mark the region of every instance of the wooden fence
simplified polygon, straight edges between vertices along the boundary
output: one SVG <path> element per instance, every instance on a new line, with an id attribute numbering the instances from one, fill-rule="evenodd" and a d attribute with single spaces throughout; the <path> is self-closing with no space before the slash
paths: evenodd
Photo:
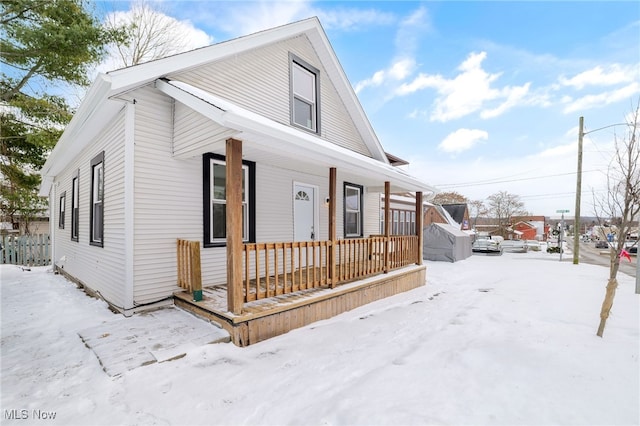
<path id="1" fill-rule="evenodd" d="M 24 235 L 20 236 L 10 235 L 0 236 L 0 264 L 10 264 L 26 266 L 45 266 L 51 264 L 51 253 L 50 236 L 47 234 L 39 234 L 37 235 Z"/>

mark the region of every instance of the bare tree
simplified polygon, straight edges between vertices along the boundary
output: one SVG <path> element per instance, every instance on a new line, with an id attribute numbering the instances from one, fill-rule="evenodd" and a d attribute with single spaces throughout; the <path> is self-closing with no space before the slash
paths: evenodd
<path id="1" fill-rule="evenodd" d="M 156 8 L 145 0 L 139 0 L 132 5 L 130 11 L 126 13 L 121 12 L 109 14 L 104 25 L 108 28 L 126 28 L 128 36 L 126 41 L 114 44 L 121 66 L 130 66 L 189 50 L 192 46 L 190 41 L 181 23 L 174 18 L 167 15 L 154 4 Z"/>
<path id="2" fill-rule="evenodd" d="M 441 204 L 439 205 L 448 204 L 461 204 L 468 203 L 468 199 L 464 196 L 454 191 L 450 192 L 443 192 L 436 194 L 432 201 L 435 204 Z"/>
<path id="3" fill-rule="evenodd" d="M 610 313 L 618 284 L 617 277 L 622 253 L 625 248 L 626 237 L 632 230 L 633 219 L 640 214 L 640 143 L 638 139 L 638 127 L 640 116 L 640 100 L 626 121 L 627 129 L 623 137 L 618 137 L 614 132 L 614 140 L 615 154 L 609 166 L 607 177 L 607 195 L 595 203 L 598 217 L 615 218 L 617 223 L 617 238 L 610 246 L 610 272 L 605 296 L 600 313 L 600 323 L 596 334 L 602 338 L 606 322 Z"/>
<path id="4" fill-rule="evenodd" d="M 522 216 L 528 214 L 524 209 L 524 204 L 518 195 L 511 194 L 505 191 L 501 191 L 491 195 L 487 199 L 487 209 L 489 214 L 497 220 L 499 228 L 500 234 L 504 236 L 506 234 L 505 230 L 512 216 Z"/>
<path id="5" fill-rule="evenodd" d="M 486 216 L 488 214 L 488 210 L 483 201 L 481 200 L 474 200 L 469 202 L 470 209 L 471 211 L 471 215 L 474 221 L 473 226 L 475 229 L 478 217 L 482 216 Z"/>

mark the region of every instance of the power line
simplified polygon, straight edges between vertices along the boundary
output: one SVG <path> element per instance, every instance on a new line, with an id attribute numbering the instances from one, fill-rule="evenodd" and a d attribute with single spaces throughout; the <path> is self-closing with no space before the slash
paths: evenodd
<path id="1" fill-rule="evenodd" d="M 476 186 L 489 185 L 501 183 L 506 183 L 520 181 L 524 181 L 540 179 L 562 176 L 572 175 L 576 175 L 578 172 L 566 172 L 568 173 L 563 173 L 531 177 L 525 178 L 515 179 L 495 178 L 498 179 L 504 179 L 502 180 L 491 180 L 470 182 L 451 184 L 435 184 L 436 187 L 456 188 L 465 187 Z M 595 172 L 600 170 L 589 170 L 584 172 L 582 173 Z"/>

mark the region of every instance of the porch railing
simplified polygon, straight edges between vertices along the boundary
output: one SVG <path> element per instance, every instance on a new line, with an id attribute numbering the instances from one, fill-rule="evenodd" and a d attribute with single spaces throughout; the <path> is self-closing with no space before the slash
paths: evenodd
<path id="1" fill-rule="evenodd" d="M 331 241 L 318 241 L 244 244 L 243 253 L 243 284 L 244 302 L 248 302 L 291 293 L 303 290 L 333 286 L 400 268 L 418 262 L 418 236 L 373 236 L 368 238 L 336 240 L 333 251 L 335 277 L 330 277 L 330 265 Z M 177 271 L 178 285 L 187 291 L 193 293 L 195 300 L 202 300 L 202 283 L 200 259 L 200 243 L 196 241 L 179 240 L 177 242 Z"/>
<path id="2" fill-rule="evenodd" d="M 336 285 L 403 267 L 418 262 L 418 236 L 394 236 L 387 239 L 381 235 L 367 238 L 337 240 L 334 247 L 335 275 L 330 283 L 329 271 L 330 241 L 287 242 L 279 243 L 250 243 L 244 245 L 244 256 L 243 287 L 244 301 L 247 302 L 308 289 L 326 287 L 331 284 Z"/>
<path id="3" fill-rule="evenodd" d="M 197 241 L 189 241 L 178 239 L 177 242 L 177 282 L 180 287 L 193 294 L 195 301 L 202 300 L 202 279 L 201 272 L 200 243 Z"/>
<path id="4" fill-rule="evenodd" d="M 328 261 L 330 241 L 308 241 L 306 242 L 257 243 L 244 244 L 244 254 L 243 258 L 244 266 L 243 278 L 244 296 L 245 302 L 291 293 L 302 290 L 322 287 L 328 285 Z"/>

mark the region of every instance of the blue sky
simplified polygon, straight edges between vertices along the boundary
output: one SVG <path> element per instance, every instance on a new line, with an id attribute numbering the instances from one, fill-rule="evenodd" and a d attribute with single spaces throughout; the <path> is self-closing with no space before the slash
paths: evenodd
<path id="1" fill-rule="evenodd" d="M 411 162 L 408 171 L 445 191 L 456 191 L 472 200 L 481 200 L 501 190 L 518 195 L 532 214 L 555 216 L 558 209 L 575 210 L 578 126 L 579 116 L 584 116 L 586 132 L 622 122 L 640 98 L 640 2 L 576 2 L 443 1 L 439 2 L 393 1 L 287 1 L 283 2 L 163 1 L 161 7 L 166 14 L 183 23 L 197 45 L 209 44 L 317 15 L 385 150 Z M 626 126 L 613 126 L 584 136 L 582 215 L 593 215 L 593 194 L 602 197 L 614 136 L 623 137 Z M 98 7 L 128 11 L 128 2 L 98 2 Z"/>

